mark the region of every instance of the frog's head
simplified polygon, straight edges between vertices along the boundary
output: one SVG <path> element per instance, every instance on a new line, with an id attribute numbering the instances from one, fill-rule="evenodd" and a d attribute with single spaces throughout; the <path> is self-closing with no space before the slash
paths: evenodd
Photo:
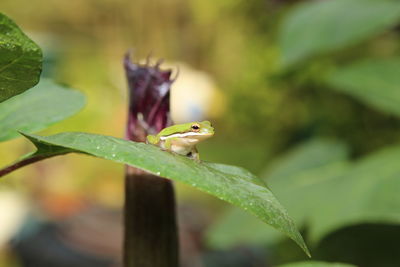
<path id="1" fill-rule="evenodd" d="M 201 140 L 203 140 L 213 136 L 214 134 L 214 129 L 209 121 L 203 121 L 201 122 L 196 122 L 188 123 L 187 125 L 188 127 L 187 132 L 191 134 L 188 135 L 188 137 L 196 139 L 200 141 Z"/>
<path id="2" fill-rule="evenodd" d="M 175 138 L 175 141 L 179 139 L 184 142 L 188 144 L 193 145 L 214 135 L 214 129 L 209 121 L 204 121 L 200 122 L 194 122 L 176 125 L 163 129 L 158 135 L 162 141 L 169 138 Z"/>

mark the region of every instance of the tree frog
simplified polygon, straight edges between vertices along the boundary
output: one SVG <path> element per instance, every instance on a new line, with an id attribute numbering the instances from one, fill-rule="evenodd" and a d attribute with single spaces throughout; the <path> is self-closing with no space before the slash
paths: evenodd
<path id="1" fill-rule="evenodd" d="M 196 144 L 200 142 L 213 136 L 214 134 L 214 129 L 209 121 L 204 121 L 200 122 L 194 122 L 176 125 L 171 126 L 163 129 L 156 135 L 147 135 L 147 143 L 159 146 L 161 149 L 174 152 L 178 154 L 184 155 L 189 157 L 197 161 L 200 161 L 198 152 L 196 148 Z"/>

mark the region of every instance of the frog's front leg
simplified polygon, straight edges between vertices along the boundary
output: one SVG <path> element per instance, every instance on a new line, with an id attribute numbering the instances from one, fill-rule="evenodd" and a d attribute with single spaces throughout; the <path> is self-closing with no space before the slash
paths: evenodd
<path id="1" fill-rule="evenodd" d="M 164 142 L 163 148 L 164 150 L 171 151 L 172 149 L 172 138 L 168 139 L 167 138 Z"/>
<path id="2" fill-rule="evenodd" d="M 199 154 L 196 147 L 194 146 L 193 146 L 189 154 L 188 155 L 189 157 L 197 162 L 200 162 L 200 159 Z"/>

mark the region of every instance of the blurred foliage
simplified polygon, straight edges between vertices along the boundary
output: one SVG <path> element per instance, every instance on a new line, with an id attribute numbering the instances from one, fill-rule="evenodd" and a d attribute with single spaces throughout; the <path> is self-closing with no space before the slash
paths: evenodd
<path id="1" fill-rule="evenodd" d="M 0 141 L 4 141 L 22 136 L 14 129 L 24 132 L 36 132 L 46 128 L 50 125 L 62 120 L 77 113 L 85 105 L 85 97 L 80 92 L 67 89 L 46 79 L 42 79 L 39 84 L 27 92 L 23 94 L 16 96 L 0 105 Z"/>
<path id="2" fill-rule="evenodd" d="M 266 176 L 268 184 L 277 195 L 279 200 L 286 205 L 300 228 L 309 220 L 310 213 L 318 219 L 322 214 L 315 215 L 314 210 L 310 210 L 314 203 L 323 210 L 324 206 L 319 206 L 319 202 L 315 202 L 315 195 L 320 193 L 326 195 L 327 191 L 320 191 L 319 188 L 315 189 L 311 186 L 318 186 L 318 182 L 329 181 L 336 173 L 340 173 L 345 165 L 341 163 L 347 159 L 347 149 L 343 144 L 326 140 L 314 140 L 302 145 L 289 153 L 286 157 L 278 160 L 268 172 Z M 224 248 L 233 246 L 242 243 L 249 243 L 258 245 L 267 244 L 272 244 L 282 239 L 281 235 L 271 229 L 264 227 L 256 221 L 251 219 L 244 213 L 236 209 L 232 209 L 220 219 L 219 223 L 214 226 L 209 233 L 209 241 L 213 247 Z M 248 231 L 233 231 L 240 227 Z M 313 190 L 314 195 L 310 195 L 309 190 Z"/>
<path id="3" fill-rule="evenodd" d="M 400 236 L 400 227 L 397 225 L 393 225 L 374 223 L 367 223 L 344 228 L 343 228 L 326 236 L 319 244 L 315 251 L 315 255 L 317 259 L 331 261 L 352 262 L 359 266 L 381 266 L 394 267 L 400 265 L 400 257 L 398 257 L 398 250 L 397 241 Z"/>
<path id="4" fill-rule="evenodd" d="M 348 161 L 339 145 L 332 148 L 333 144 L 313 141 L 298 148 L 283 159 L 265 176 L 268 184 L 300 225 L 307 225 L 309 239 L 314 242 L 320 240 L 325 234 L 346 226 L 366 222 L 395 223 L 400 220 L 396 211 L 400 202 L 397 198 L 396 193 L 399 187 L 396 183 L 400 170 L 396 163 L 399 156 L 399 148 L 395 147 L 378 152 L 353 163 Z M 225 223 L 236 222 L 230 215 Z M 260 228 L 257 232 L 258 238 L 264 230 Z M 231 241 L 238 242 L 233 240 L 236 236 L 230 235 Z M 338 156 L 332 156 L 336 149 Z M 265 234 L 266 239 L 272 240 Z"/>
<path id="5" fill-rule="evenodd" d="M 155 55 L 183 62 L 212 75 L 228 100 L 226 111 L 215 123 L 217 136 L 199 148 L 203 159 L 239 165 L 265 175 L 273 191 L 309 235 L 314 246 L 313 254 L 319 260 L 359 263 L 363 266 L 398 266 L 395 238 L 399 234 L 398 191 L 399 169 L 397 165 L 400 130 L 398 85 L 400 44 L 399 39 L 399 3 L 395 0 L 332 0 L 328 1 L 282 0 L 224 0 L 220 1 L 202 0 L 135 1 L 115 0 L 61 1 L 33 0 L 28 6 L 24 0 L 1 0 L 1 11 L 14 19 L 45 49 L 44 74 L 83 91 L 88 96 L 88 106 L 78 115 L 46 130 L 46 134 L 62 131 L 83 131 L 122 136 L 125 119 L 125 83 L 120 59 L 128 47 L 134 47 L 136 58 L 145 58 L 151 50 Z M 13 174 L 2 182 L 2 187 L 17 188 L 30 194 L 40 191 L 42 195 L 62 195 L 74 198 L 93 199 L 108 206 L 119 207 L 122 201 L 122 168 L 105 161 L 99 164 L 97 159 L 73 155 L 38 164 Z M 250 243 L 265 247 L 268 256 L 278 263 L 304 259 L 297 248 L 289 244 L 276 233 L 237 210 L 231 210 L 223 218 L 230 223 L 216 225 L 211 232 L 211 244 L 220 247 Z M 0 145 L 0 162 L 5 165 L 31 149 L 18 139 Z M 213 216 L 222 210 L 220 203 L 198 195 L 188 187 L 177 185 L 179 198 L 207 203 Z"/>
<path id="6" fill-rule="evenodd" d="M 384 238 L 379 237 L 380 242 L 376 242 L 376 237 L 360 239 L 364 235 L 369 236 L 371 230 L 366 227 L 357 230 L 359 234 L 353 234 L 347 229 L 347 235 L 342 233 L 336 239 L 331 237 L 331 242 L 323 241 L 318 244 L 327 234 L 336 232 L 347 227 L 366 223 L 395 224 L 399 222 L 399 206 L 400 201 L 398 197 L 400 168 L 398 164 L 399 148 L 395 147 L 382 150 L 355 162 L 348 160 L 345 147 L 341 144 L 319 140 L 315 140 L 302 145 L 277 162 L 266 174 L 266 181 L 282 203 L 303 229 L 307 229 L 305 237 L 315 246 L 313 256 L 324 259 L 337 260 L 352 262 L 361 266 L 377 266 L 383 259 L 372 256 L 366 260 L 364 254 L 368 251 L 382 251 L 386 256 L 385 251 L 395 249 L 388 238 L 388 248 L 384 248 Z M 243 243 L 274 246 L 283 236 L 262 226 L 245 214 L 236 210 L 232 210 L 221 218 L 219 223 L 210 231 L 210 242 L 215 247 L 224 248 Z M 349 256 L 335 252 L 348 241 L 339 244 L 337 240 L 344 240 L 353 236 L 354 247 L 358 247 L 364 242 L 369 250 L 358 249 L 356 253 L 353 249 Z M 400 258 L 392 255 L 387 266 L 392 262 L 394 267 L 400 262 Z M 391 232 L 387 237 L 400 234 L 399 229 L 391 227 Z M 233 231 L 239 227 L 249 231 Z M 379 233 L 379 227 L 373 230 Z"/>
<path id="7" fill-rule="evenodd" d="M 397 57 L 392 59 L 374 60 L 364 60 L 360 62 L 358 61 L 335 71 L 327 79 L 327 83 L 333 85 L 331 86 L 357 98 L 372 106 L 385 112 L 391 113 L 398 116 L 400 115 L 400 94 L 398 91 L 398 86 L 400 83 L 400 61 Z"/>
<path id="8" fill-rule="evenodd" d="M 280 267 L 355 267 L 354 265 L 339 263 L 317 262 L 319 261 L 306 261 L 304 262 L 292 263 L 281 265 L 278 266 Z"/>
<path id="9" fill-rule="evenodd" d="M 288 15 L 282 26 L 280 33 L 280 44 L 282 51 L 282 63 L 286 66 L 293 64 L 312 56 L 329 52 L 354 45 L 378 34 L 390 27 L 396 25 L 400 17 L 400 5 L 397 1 L 384 0 L 380 1 L 370 0 L 336 0 L 334 1 L 308 2 L 293 9 Z"/>

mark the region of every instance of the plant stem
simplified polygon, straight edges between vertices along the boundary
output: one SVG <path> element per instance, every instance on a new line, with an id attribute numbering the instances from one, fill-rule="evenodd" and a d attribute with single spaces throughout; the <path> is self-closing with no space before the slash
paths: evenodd
<path id="1" fill-rule="evenodd" d="M 127 165 L 125 177 L 124 236 L 124 267 L 178 267 L 178 243 L 176 221 L 175 199 L 173 185 L 171 181 L 145 172 Z M 148 61 L 145 65 L 140 65 L 130 61 L 130 55 L 126 54 L 124 61 L 124 65 L 126 72 L 129 90 L 129 103 L 126 133 L 127 139 L 138 142 L 145 142 L 147 134 L 154 134 L 166 127 L 171 121 L 169 116 L 170 106 L 170 87 L 173 82 L 170 78 L 172 71 L 159 69 L 161 61 L 152 67 Z"/>
<path id="2" fill-rule="evenodd" d="M 178 245 L 175 212 L 175 201 L 173 183 L 169 180 L 155 176 L 129 166 L 126 167 L 125 188 L 125 203 L 124 212 L 125 216 L 124 221 L 125 226 L 124 231 L 124 267 L 174 267 L 178 266 Z"/>
<path id="3" fill-rule="evenodd" d="M 33 155 L 28 156 L 24 159 L 18 161 L 1 169 L 0 170 L 0 178 L 18 169 L 33 163 L 52 157 L 61 155 L 67 153 L 63 152 L 65 153 L 44 155 L 38 156 L 33 154 Z"/>

